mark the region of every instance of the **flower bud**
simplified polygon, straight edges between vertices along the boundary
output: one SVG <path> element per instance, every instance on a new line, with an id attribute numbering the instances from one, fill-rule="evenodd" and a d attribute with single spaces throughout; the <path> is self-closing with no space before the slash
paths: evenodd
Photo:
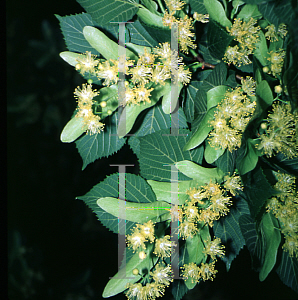
<path id="1" fill-rule="evenodd" d="M 264 73 L 268 73 L 269 71 L 269 69 L 266 65 L 264 68 L 263 66 L 263 71 Z"/>
<path id="2" fill-rule="evenodd" d="M 139 274 L 139 270 L 136 268 L 132 270 L 133 275 L 138 275 Z"/>
<path id="3" fill-rule="evenodd" d="M 275 86 L 274 89 L 275 93 L 280 94 L 282 91 L 283 90 L 281 86 L 279 85 Z"/>
<path id="4" fill-rule="evenodd" d="M 103 108 L 107 106 L 107 102 L 106 101 L 102 101 L 100 104 L 101 107 Z"/>
<path id="5" fill-rule="evenodd" d="M 140 251 L 142 252 L 139 252 L 139 258 L 143 260 L 144 259 L 145 259 L 147 255 L 146 254 L 144 251 Z"/>

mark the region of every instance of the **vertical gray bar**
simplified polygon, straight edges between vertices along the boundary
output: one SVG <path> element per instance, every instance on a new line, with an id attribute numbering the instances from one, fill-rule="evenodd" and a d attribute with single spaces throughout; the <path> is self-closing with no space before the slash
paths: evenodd
<path id="1" fill-rule="evenodd" d="M 120 112 L 119 108 L 121 107 L 121 104 L 126 103 L 126 99 L 125 92 L 126 94 L 125 85 L 125 64 L 126 58 L 125 37 L 125 22 L 120 22 L 119 25 L 119 43 L 118 50 L 119 68 L 118 72 L 119 76 L 118 87 L 118 100 L 119 106 L 118 111 L 118 136 L 124 136 L 126 131 L 126 116 L 124 115 L 126 111 L 127 110 L 123 109 L 121 115 L 121 120 L 123 117 L 124 123 L 122 123 L 122 127 L 119 126 L 120 124 Z"/>
<path id="2" fill-rule="evenodd" d="M 125 206 L 126 202 L 124 201 L 119 201 L 119 207 L 118 230 L 118 276 L 116 277 L 111 277 L 109 278 L 120 279 L 126 279 L 130 277 L 126 277 L 126 240 L 125 242 L 126 234 L 126 208 Z M 119 197 L 118 198 L 122 200 L 125 200 L 125 177 L 126 167 L 129 166 L 135 166 L 133 165 L 115 165 L 113 164 L 109 166 L 118 166 L 119 178 L 118 193 Z M 121 267 L 122 261 L 123 259 L 123 265 L 121 269 Z"/>
<path id="3" fill-rule="evenodd" d="M 173 135 L 177 136 L 179 133 L 179 117 L 178 113 L 179 103 L 178 97 L 179 99 L 178 84 L 178 60 L 177 62 L 178 54 L 178 24 L 174 22 L 172 25 L 171 30 L 171 54 L 172 52 L 171 59 L 171 112 L 171 135 Z"/>
<path id="4" fill-rule="evenodd" d="M 180 279 L 179 274 L 179 224 L 179 220 L 177 219 L 172 219 L 171 222 L 171 240 L 176 246 L 172 248 L 171 257 L 171 267 L 173 271 L 174 279 Z M 174 166 L 176 165 L 171 165 L 171 208 L 175 208 L 175 205 L 179 205 L 178 192 L 178 169 Z"/>

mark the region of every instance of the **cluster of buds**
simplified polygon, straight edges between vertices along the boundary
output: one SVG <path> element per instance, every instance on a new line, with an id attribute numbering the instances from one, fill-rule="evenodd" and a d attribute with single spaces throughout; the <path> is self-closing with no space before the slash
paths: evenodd
<path id="1" fill-rule="evenodd" d="M 242 135 L 250 120 L 255 110 L 256 105 L 255 101 L 251 102 L 250 98 L 244 94 L 243 90 L 239 87 L 231 91 L 227 91 L 224 98 L 217 106 L 214 117 L 210 124 L 213 128 L 209 135 L 208 141 L 212 147 L 224 149 L 228 148 L 230 152 L 241 146 L 241 141 Z M 254 94 L 254 86 L 252 81 L 248 79 L 248 80 L 244 86 L 244 90 L 250 95 Z"/>
<path id="2" fill-rule="evenodd" d="M 188 53 L 188 47 L 194 49 L 197 47 L 192 38 L 193 38 L 195 34 L 193 31 L 193 20 L 185 14 L 184 18 L 178 19 L 175 16 L 176 12 L 182 9 L 185 4 L 183 1 L 175 0 L 165 0 L 166 5 L 169 11 L 166 10 L 163 17 L 163 25 L 172 28 L 173 24 L 177 25 L 178 31 L 178 38 L 180 50 L 185 53 Z"/>
<path id="3" fill-rule="evenodd" d="M 230 35 L 234 37 L 235 41 L 237 41 L 239 45 L 232 46 L 228 46 L 228 47 L 224 56 L 224 61 L 228 63 L 232 63 L 237 66 L 241 66 L 243 64 L 250 64 L 251 60 L 249 59 L 249 55 L 253 53 L 254 49 L 256 48 L 256 44 L 259 40 L 258 32 L 261 28 L 258 26 L 256 26 L 257 20 L 251 18 L 248 22 L 242 21 L 239 19 L 235 19 L 233 24 L 230 29 L 229 27 L 226 28 Z"/>
<path id="4" fill-rule="evenodd" d="M 267 210 L 273 213 L 278 220 L 281 226 L 281 231 L 285 237 L 285 241 L 283 245 L 283 250 L 288 252 L 291 257 L 295 255 L 298 259 L 298 201 L 298 195 L 295 184 L 295 177 L 290 175 L 278 172 L 276 173 L 277 183 L 273 186 L 278 192 L 278 194 L 268 200 Z"/>
<path id="5" fill-rule="evenodd" d="M 272 107 L 272 112 L 268 116 L 268 117 L 263 124 L 262 122 L 260 131 L 263 133 L 259 135 L 260 142 L 256 145 L 257 149 L 262 151 L 268 157 L 270 157 L 276 153 L 280 152 L 284 154 L 289 159 L 294 157 L 298 155 L 297 123 L 298 115 L 291 113 L 291 104 L 285 103 L 275 102 Z"/>

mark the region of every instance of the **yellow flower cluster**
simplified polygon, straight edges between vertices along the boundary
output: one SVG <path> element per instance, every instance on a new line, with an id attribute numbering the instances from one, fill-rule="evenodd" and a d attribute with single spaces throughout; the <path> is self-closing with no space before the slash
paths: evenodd
<path id="1" fill-rule="evenodd" d="M 181 10 L 185 3 L 181 1 L 177 0 L 165 0 L 165 2 L 168 8 L 169 12 L 165 10 L 165 13 L 163 17 L 163 25 L 172 28 L 173 23 L 177 24 L 178 30 L 178 37 L 179 47 L 182 52 L 187 53 L 188 53 L 188 47 L 194 49 L 197 47 L 193 40 L 192 39 L 196 33 L 192 32 L 193 28 L 193 20 L 186 15 L 185 15 L 183 19 L 177 19 L 175 16 L 176 11 Z"/>
<path id="2" fill-rule="evenodd" d="M 77 98 L 78 106 L 77 110 L 76 117 L 83 117 L 83 121 L 87 126 L 87 133 L 92 134 L 100 133 L 104 128 L 104 124 L 100 122 L 101 118 L 93 113 L 93 107 L 96 102 L 92 99 L 100 93 L 95 90 L 92 90 L 92 85 L 90 84 L 83 84 L 82 88 L 78 87 L 76 89 L 74 93 L 75 98 Z"/>
<path id="3" fill-rule="evenodd" d="M 296 256 L 298 259 L 298 194 L 295 185 L 295 177 L 290 175 L 278 172 L 276 175 L 277 179 L 277 182 L 274 187 L 279 193 L 278 195 L 273 197 L 268 201 L 267 210 L 272 212 L 279 221 L 281 225 L 281 231 L 284 235 L 285 241 L 283 245 L 283 250 L 289 252 L 290 257 Z"/>
<path id="4" fill-rule="evenodd" d="M 265 37 L 271 42 L 278 41 L 278 35 L 282 37 L 283 38 L 287 35 L 286 25 L 282 23 L 279 25 L 277 32 L 274 24 L 268 25 L 265 29 L 268 31 L 265 33 Z"/>
<path id="5" fill-rule="evenodd" d="M 173 279 L 171 267 L 170 265 L 165 266 L 161 264 L 157 264 L 154 271 L 149 273 L 151 278 L 152 278 L 152 282 L 148 282 L 144 287 L 141 283 L 133 283 L 135 284 L 129 283 L 127 285 L 127 290 L 125 293 L 128 299 L 146 300 L 148 299 L 153 300 L 164 295 L 165 287 L 169 286 Z"/>
<path id="6" fill-rule="evenodd" d="M 231 198 L 228 194 L 229 193 L 235 196 L 238 191 L 242 190 L 241 179 L 235 173 L 231 176 L 225 176 L 222 187 L 217 183 L 210 183 L 199 188 L 191 188 L 186 192 L 190 199 L 181 207 L 182 215 L 181 222 L 179 225 L 179 234 L 185 239 L 193 236 L 199 232 L 197 224 L 200 223 L 207 224 L 212 227 L 214 221 L 227 214 L 232 203 Z"/>
<path id="7" fill-rule="evenodd" d="M 153 54 L 145 48 L 143 54 L 140 54 L 136 64 L 131 60 L 121 57 L 117 60 L 112 59 L 106 60 L 98 60 L 89 52 L 77 58 L 78 63 L 75 68 L 84 75 L 87 72 L 103 80 L 103 85 L 109 86 L 118 83 L 119 79 L 119 73 L 122 69 L 128 80 L 125 81 L 125 102 L 120 104 L 124 106 L 130 104 L 151 103 L 150 97 L 153 90 L 152 84 L 156 84 L 164 85 L 166 80 L 173 78 L 174 82 L 181 83 L 185 85 L 189 83 L 191 78 L 191 72 L 185 66 L 178 54 L 171 50 L 169 43 L 164 43 L 154 49 Z"/>
<path id="8" fill-rule="evenodd" d="M 166 235 L 161 238 L 156 238 L 154 234 L 154 224 L 151 220 L 144 224 L 137 224 L 132 233 L 126 236 L 128 247 L 131 247 L 135 251 L 141 249 L 147 249 L 145 244 L 148 240 L 151 243 L 155 243 L 154 251 L 153 252 L 156 256 L 164 258 L 166 257 L 170 257 L 172 248 L 175 245 L 173 241 L 170 241 L 170 236 Z"/>
<path id="9" fill-rule="evenodd" d="M 209 14 L 198 14 L 196 11 L 193 15 L 193 18 L 197 21 L 201 22 L 202 23 L 208 23 L 209 21 Z"/>
<path id="10" fill-rule="evenodd" d="M 227 91 L 224 98 L 218 105 L 215 113 L 214 118 L 210 123 L 213 128 L 209 135 L 208 141 L 211 146 L 217 148 L 226 149 L 227 147 L 230 152 L 241 146 L 241 142 L 242 134 L 247 126 L 255 110 L 256 105 L 255 101 L 251 102 L 251 100 L 244 94 L 242 89 L 239 87 L 231 91 Z M 252 95 L 254 89 L 253 89 L 250 83 L 249 84 L 250 88 L 244 87 L 244 89 Z"/>
<path id="11" fill-rule="evenodd" d="M 268 157 L 270 157 L 276 153 L 281 152 L 288 158 L 292 158 L 298 155 L 298 141 L 297 137 L 298 123 L 298 117 L 297 113 L 293 114 L 291 112 L 291 104 L 285 103 L 275 102 L 272 107 L 272 112 L 268 116 L 266 120 L 268 124 L 267 128 L 264 131 L 264 133 L 260 134 L 260 142 L 256 145 L 257 149 L 262 151 Z"/>
<path id="12" fill-rule="evenodd" d="M 185 264 L 182 268 L 182 275 L 184 280 L 186 280 L 191 277 L 191 281 L 194 282 L 198 283 L 201 279 L 205 281 L 208 280 L 214 281 L 212 280 L 215 278 L 215 274 L 218 272 L 215 268 L 215 263 L 214 261 L 210 263 L 202 263 L 200 267 L 198 266 L 194 263 Z"/>
<path id="13" fill-rule="evenodd" d="M 281 49 L 277 50 L 279 51 L 271 51 L 269 54 L 268 52 L 269 56 L 267 59 L 270 61 L 270 68 L 268 73 L 271 74 L 276 77 L 278 75 L 281 73 L 284 61 L 285 53 L 285 51 Z"/>
<path id="14" fill-rule="evenodd" d="M 241 66 L 243 64 L 250 64 L 251 60 L 249 59 L 249 55 L 253 53 L 254 49 L 256 48 L 256 44 L 259 40 L 258 31 L 260 30 L 260 26 L 256 26 L 257 20 L 251 18 L 248 22 L 242 21 L 239 19 L 235 19 L 231 28 L 228 27 L 226 28 L 230 35 L 234 37 L 234 39 L 240 44 L 233 46 L 228 46 L 225 54 L 223 60 L 228 63 L 232 63 L 237 66 Z"/>

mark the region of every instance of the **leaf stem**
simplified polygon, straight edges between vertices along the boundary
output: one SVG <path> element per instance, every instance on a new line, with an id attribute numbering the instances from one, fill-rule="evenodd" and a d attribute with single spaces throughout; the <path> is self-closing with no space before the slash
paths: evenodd
<path id="1" fill-rule="evenodd" d="M 162 12 L 163 13 L 165 13 L 165 10 L 161 2 L 161 0 L 157 0 L 157 1 Z"/>

